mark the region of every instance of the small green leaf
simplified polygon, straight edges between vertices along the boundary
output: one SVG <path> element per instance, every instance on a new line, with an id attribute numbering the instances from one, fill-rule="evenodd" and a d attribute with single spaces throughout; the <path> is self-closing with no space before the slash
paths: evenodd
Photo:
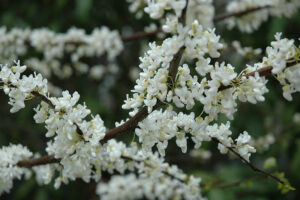
<path id="1" fill-rule="evenodd" d="M 283 194 L 288 193 L 286 192 L 297 190 L 292 186 L 291 186 L 287 178 L 285 178 L 285 174 L 283 173 L 277 172 L 273 174 L 276 176 L 284 182 L 282 185 L 282 183 L 278 183 L 278 188 L 281 192 Z"/>
<path id="2" fill-rule="evenodd" d="M 265 160 L 263 168 L 266 170 L 277 166 L 276 158 L 272 157 L 270 157 Z"/>

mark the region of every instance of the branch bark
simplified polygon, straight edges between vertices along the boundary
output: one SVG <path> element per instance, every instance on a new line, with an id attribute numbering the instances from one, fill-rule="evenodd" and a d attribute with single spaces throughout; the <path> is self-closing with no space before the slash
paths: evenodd
<path id="1" fill-rule="evenodd" d="M 60 161 L 60 160 L 53 157 L 55 156 L 50 155 L 46 155 L 38 158 L 27 160 L 19 161 L 17 164 L 17 166 L 21 167 L 25 167 L 29 168 L 35 166 L 43 165 L 48 164 L 61 162 Z"/>
<path id="2" fill-rule="evenodd" d="M 258 172 L 268 177 L 269 177 L 282 184 L 284 184 L 284 181 L 283 181 L 277 177 L 263 170 L 258 168 L 251 163 L 249 162 L 236 151 L 233 147 L 229 147 L 223 144 L 222 144 L 223 143 L 216 138 L 213 138 L 213 140 L 221 144 L 226 147 L 227 149 L 238 157 L 249 167 L 253 170 L 253 171 Z"/>
<path id="3" fill-rule="evenodd" d="M 127 36 L 122 36 L 121 39 L 123 42 L 139 39 L 155 35 L 158 33 L 162 32 L 162 29 L 158 29 L 153 31 L 147 32 L 137 32 Z"/>
<path id="4" fill-rule="evenodd" d="M 238 17 L 246 15 L 251 13 L 257 11 L 265 9 L 272 7 L 268 5 L 267 6 L 263 6 L 252 8 L 247 9 L 247 10 L 236 12 L 230 13 L 219 15 L 214 17 L 213 21 L 216 22 L 222 21 L 228 18 L 233 17 Z"/>

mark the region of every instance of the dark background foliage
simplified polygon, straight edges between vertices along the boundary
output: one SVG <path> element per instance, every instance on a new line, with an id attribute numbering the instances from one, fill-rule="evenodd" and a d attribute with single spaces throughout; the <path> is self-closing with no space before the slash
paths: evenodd
<path id="1" fill-rule="evenodd" d="M 14 27 L 27 28 L 38 28 L 45 27 L 58 32 L 65 32 L 72 27 L 84 28 L 89 34 L 95 27 L 106 26 L 113 30 L 117 30 L 123 35 L 127 35 L 133 32 L 140 31 L 152 21 L 146 15 L 141 19 L 137 19 L 128 10 L 128 4 L 123 0 L 27 0 L 22 1 L 12 0 L 0 0 L 0 26 L 5 26 L 9 29 Z M 286 101 L 282 96 L 281 87 L 273 77 L 269 76 L 268 86 L 270 90 L 266 95 L 266 101 L 255 105 L 244 103 L 239 103 L 239 110 L 235 115 L 231 130 L 236 135 L 246 129 L 255 139 L 272 132 L 275 136 L 276 141 L 269 150 L 255 153 L 251 158 L 252 162 L 261 168 L 267 157 L 275 157 L 279 165 L 269 171 L 282 171 L 294 187 L 300 186 L 300 131 L 300 124 L 294 124 L 292 119 L 294 114 L 300 111 L 300 95 L 296 94 L 292 102 Z M 203 193 L 210 199 L 276 200 L 283 199 L 300 199 L 299 191 L 292 191 L 286 194 L 281 194 L 277 187 L 277 183 L 265 177 L 252 177 L 258 175 L 233 156 L 220 155 L 217 149 L 217 144 L 213 143 L 204 144 L 203 148 L 212 151 L 212 157 L 205 161 L 193 158 L 187 154 L 182 154 L 172 140 L 169 145 L 166 159 L 184 169 L 188 173 L 192 173 L 203 177 L 204 188 Z M 119 72 L 117 76 L 107 75 L 100 81 L 92 81 L 87 77 L 75 74 L 68 80 L 51 80 L 54 84 L 72 92 L 76 90 L 81 94 L 81 101 L 85 101 L 94 114 L 99 113 L 104 120 L 107 127 L 112 128 L 115 122 L 128 117 L 127 111 L 121 110 L 121 105 L 126 95 L 135 84 L 128 76 L 130 68 L 138 66 L 141 47 L 149 41 L 154 41 L 155 37 L 151 37 L 141 40 L 126 42 L 124 50 L 118 58 Z M 20 143 L 27 146 L 33 151 L 45 154 L 46 139 L 44 135 L 46 129 L 33 123 L 33 107 L 37 105 L 37 101 L 28 101 L 26 108 L 15 114 L 9 113 L 8 99 L 1 91 L 0 98 L 0 146 L 7 145 L 11 143 Z M 62 199 L 98 199 L 95 195 L 95 183 L 87 184 L 80 180 L 74 181 L 67 185 L 62 185 L 59 190 L 55 190 L 52 183 L 46 186 L 38 186 L 32 177 L 29 181 L 15 181 L 11 193 L 3 195 L 0 199 L 28 199 L 39 200 Z M 236 40 L 241 41 L 242 45 L 265 49 L 273 39 L 276 32 L 283 32 L 284 37 L 296 39 L 300 37 L 300 14 L 296 13 L 291 19 L 281 18 L 271 18 L 252 34 L 244 34 L 235 29 L 230 31 L 225 29 L 222 23 L 217 24 L 216 30 L 227 43 Z M 224 52 L 224 56 L 217 60 L 231 62 L 240 72 L 247 63 L 252 63 L 260 58 L 242 59 L 233 52 Z M 217 14 L 224 13 L 223 0 L 216 1 Z M 240 180 L 250 178 L 250 180 L 228 188 L 226 185 Z M 134 140 L 132 132 L 121 138 L 129 142 Z M 225 116 L 220 116 L 219 122 L 226 122 Z M 201 111 L 200 106 L 193 111 L 197 113 Z M 215 187 L 222 185 L 223 184 L 227 187 Z"/>

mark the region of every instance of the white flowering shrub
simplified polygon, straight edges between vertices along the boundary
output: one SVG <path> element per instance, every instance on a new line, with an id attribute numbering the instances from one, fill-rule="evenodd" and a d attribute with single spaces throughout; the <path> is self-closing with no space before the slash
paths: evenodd
<path id="1" fill-rule="evenodd" d="M 129 10 L 139 17 L 146 15 L 155 22 L 157 29 L 123 36 L 117 31 L 106 27 L 96 28 L 90 33 L 86 33 L 83 29 L 71 28 L 65 33 L 58 33 L 45 28 L 30 29 L 8 28 L 4 27 L 0 29 L 0 87 L 13 114 L 35 103 L 32 117 L 37 127 L 43 127 L 44 151 L 31 151 L 26 141 L 1 147 L 0 152 L 0 195 L 4 196 L 13 190 L 14 181 L 34 177 L 38 185 L 52 185 L 57 189 L 77 180 L 82 180 L 87 184 L 96 184 L 92 190 L 101 199 L 207 199 L 207 191 L 214 189 L 214 185 L 194 171 L 181 169 L 168 158 L 170 146 L 180 155 L 188 155 L 195 160 L 207 160 L 219 154 L 228 154 L 240 160 L 239 165 L 251 170 L 261 178 L 268 178 L 277 183 L 280 190 L 286 192 L 295 189 L 282 173 L 268 170 L 276 165 L 276 158 L 267 159 L 263 168 L 252 162 L 253 154 L 268 150 L 277 139 L 271 132 L 256 138 L 255 130 L 244 130 L 237 132 L 233 125 L 238 117 L 237 113 L 243 105 L 251 104 L 257 106 L 267 100 L 267 93 L 273 89 L 268 87 L 267 83 L 275 79 L 282 90 L 283 97 L 290 102 L 300 90 L 300 47 L 295 38 L 287 38 L 280 32 L 276 33 L 272 42 L 265 48 L 242 47 L 240 40 L 231 41 L 231 46 L 225 43 L 216 23 L 224 20 L 228 28 L 238 27 L 240 31 L 249 33 L 258 29 L 262 22 L 273 16 L 291 17 L 300 7 L 298 0 L 249 0 L 229 1 L 226 6 L 226 13 L 218 15 L 213 0 L 128 0 Z M 76 89 L 69 90 L 55 86 L 55 79 L 71 79 L 74 71 L 82 76 L 98 80 L 112 72 L 116 76 L 121 70 L 117 57 L 130 50 L 124 47 L 127 41 L 155 35 L 159 35 L 158 39 L 150 42 L 140 58 L 136 77 L 135 84 L 127 94 L 122 105 L 115 105 L 128 112 L 128 118 L 116 123 L 112 129 L 102 114 L 96 114 Z M 241 69 L 222 56 L 227 51 L 236 51 L 237 56 L 255 60 Z M 135 135 L 130 143 L 121 137 L 127 134 Z M 299 114 L 294 113 L 294 124 L 299 124 Z M 204 147 L 211 144 L 218 152 Z M 240 185 L 243 180 L 231 185 Z"/>

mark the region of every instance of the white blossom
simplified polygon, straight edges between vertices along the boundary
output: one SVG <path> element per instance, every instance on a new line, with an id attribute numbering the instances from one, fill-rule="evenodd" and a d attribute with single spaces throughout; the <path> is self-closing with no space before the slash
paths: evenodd
<path id="1" fill-rule="evenodd" d="M 12 187 L 13 185 L 13 179 L 21 179 L 22 176 L 25 175 L 28 177 L 30 173 L 28 169 L 17 166 L 17 162 L 28 159 L 34 155 L 26 148 L 19 144 L 17 145 L 10 144 L 9 146 L 2 147 L 0 150 L 0 195 L 4 193 L 4 192 L 8 193 Z"/>
<path id="2" fill-rule="evenodd" d="M 32 47 L 34 51 L 42 55 L 41 58 L 35 57 L 31 57 L 25 60 L 24 63 L 34 70 L 49 78 L 54 75 L 60 78 L 67 78 L 71 76 L 74 70 L 80 73 L 87 73 L 90 71 L 88 65 L 81 61 L 82 58 L 91 57 L 99 57 L 107 53 L 109 64 L 113 64 L 115 59 L 123 49 L 123 44 L 119 35 L 118 32 L 109 30 L 107 27 L 97 28 L 94 29 L 91 34 L 87 34 L 83 29 L 71 28 L 65 33 L 57 33 L 46 28 L 34 29 L 25 29 L 25 30 L 14 28 L 8 31 L 5 27 L 0 27 L 0 60 L 4 63 L 10 63 L 14 60 L 18 59 L 18 57 L 26 55 L 27 51 Z M 70 63 L 63 61 L 64 55 L 70 54 L 71 59 Z"/>
<path id="3" fill-rule="evenodd" d="M 236 26 L 243 32 L 251 33 L 255 30 L 265 21 L 271 16 L 280 16 L 285 15 L 283 16 L 290 17 L 294 13 L 295 13 L 300 6 L 300 2 L 297 0 L 242 0 L 236 1 L 236 0 L 229 3 L 226 8 L 227 12 L 232 13 L 244 11 L 250 9 L 261 7 L 268 7 L 255 11 L 256 12 L 251 12 L 243 16 L 228 18 L 226 21 L 229 29 L 231 29 Z"/>

